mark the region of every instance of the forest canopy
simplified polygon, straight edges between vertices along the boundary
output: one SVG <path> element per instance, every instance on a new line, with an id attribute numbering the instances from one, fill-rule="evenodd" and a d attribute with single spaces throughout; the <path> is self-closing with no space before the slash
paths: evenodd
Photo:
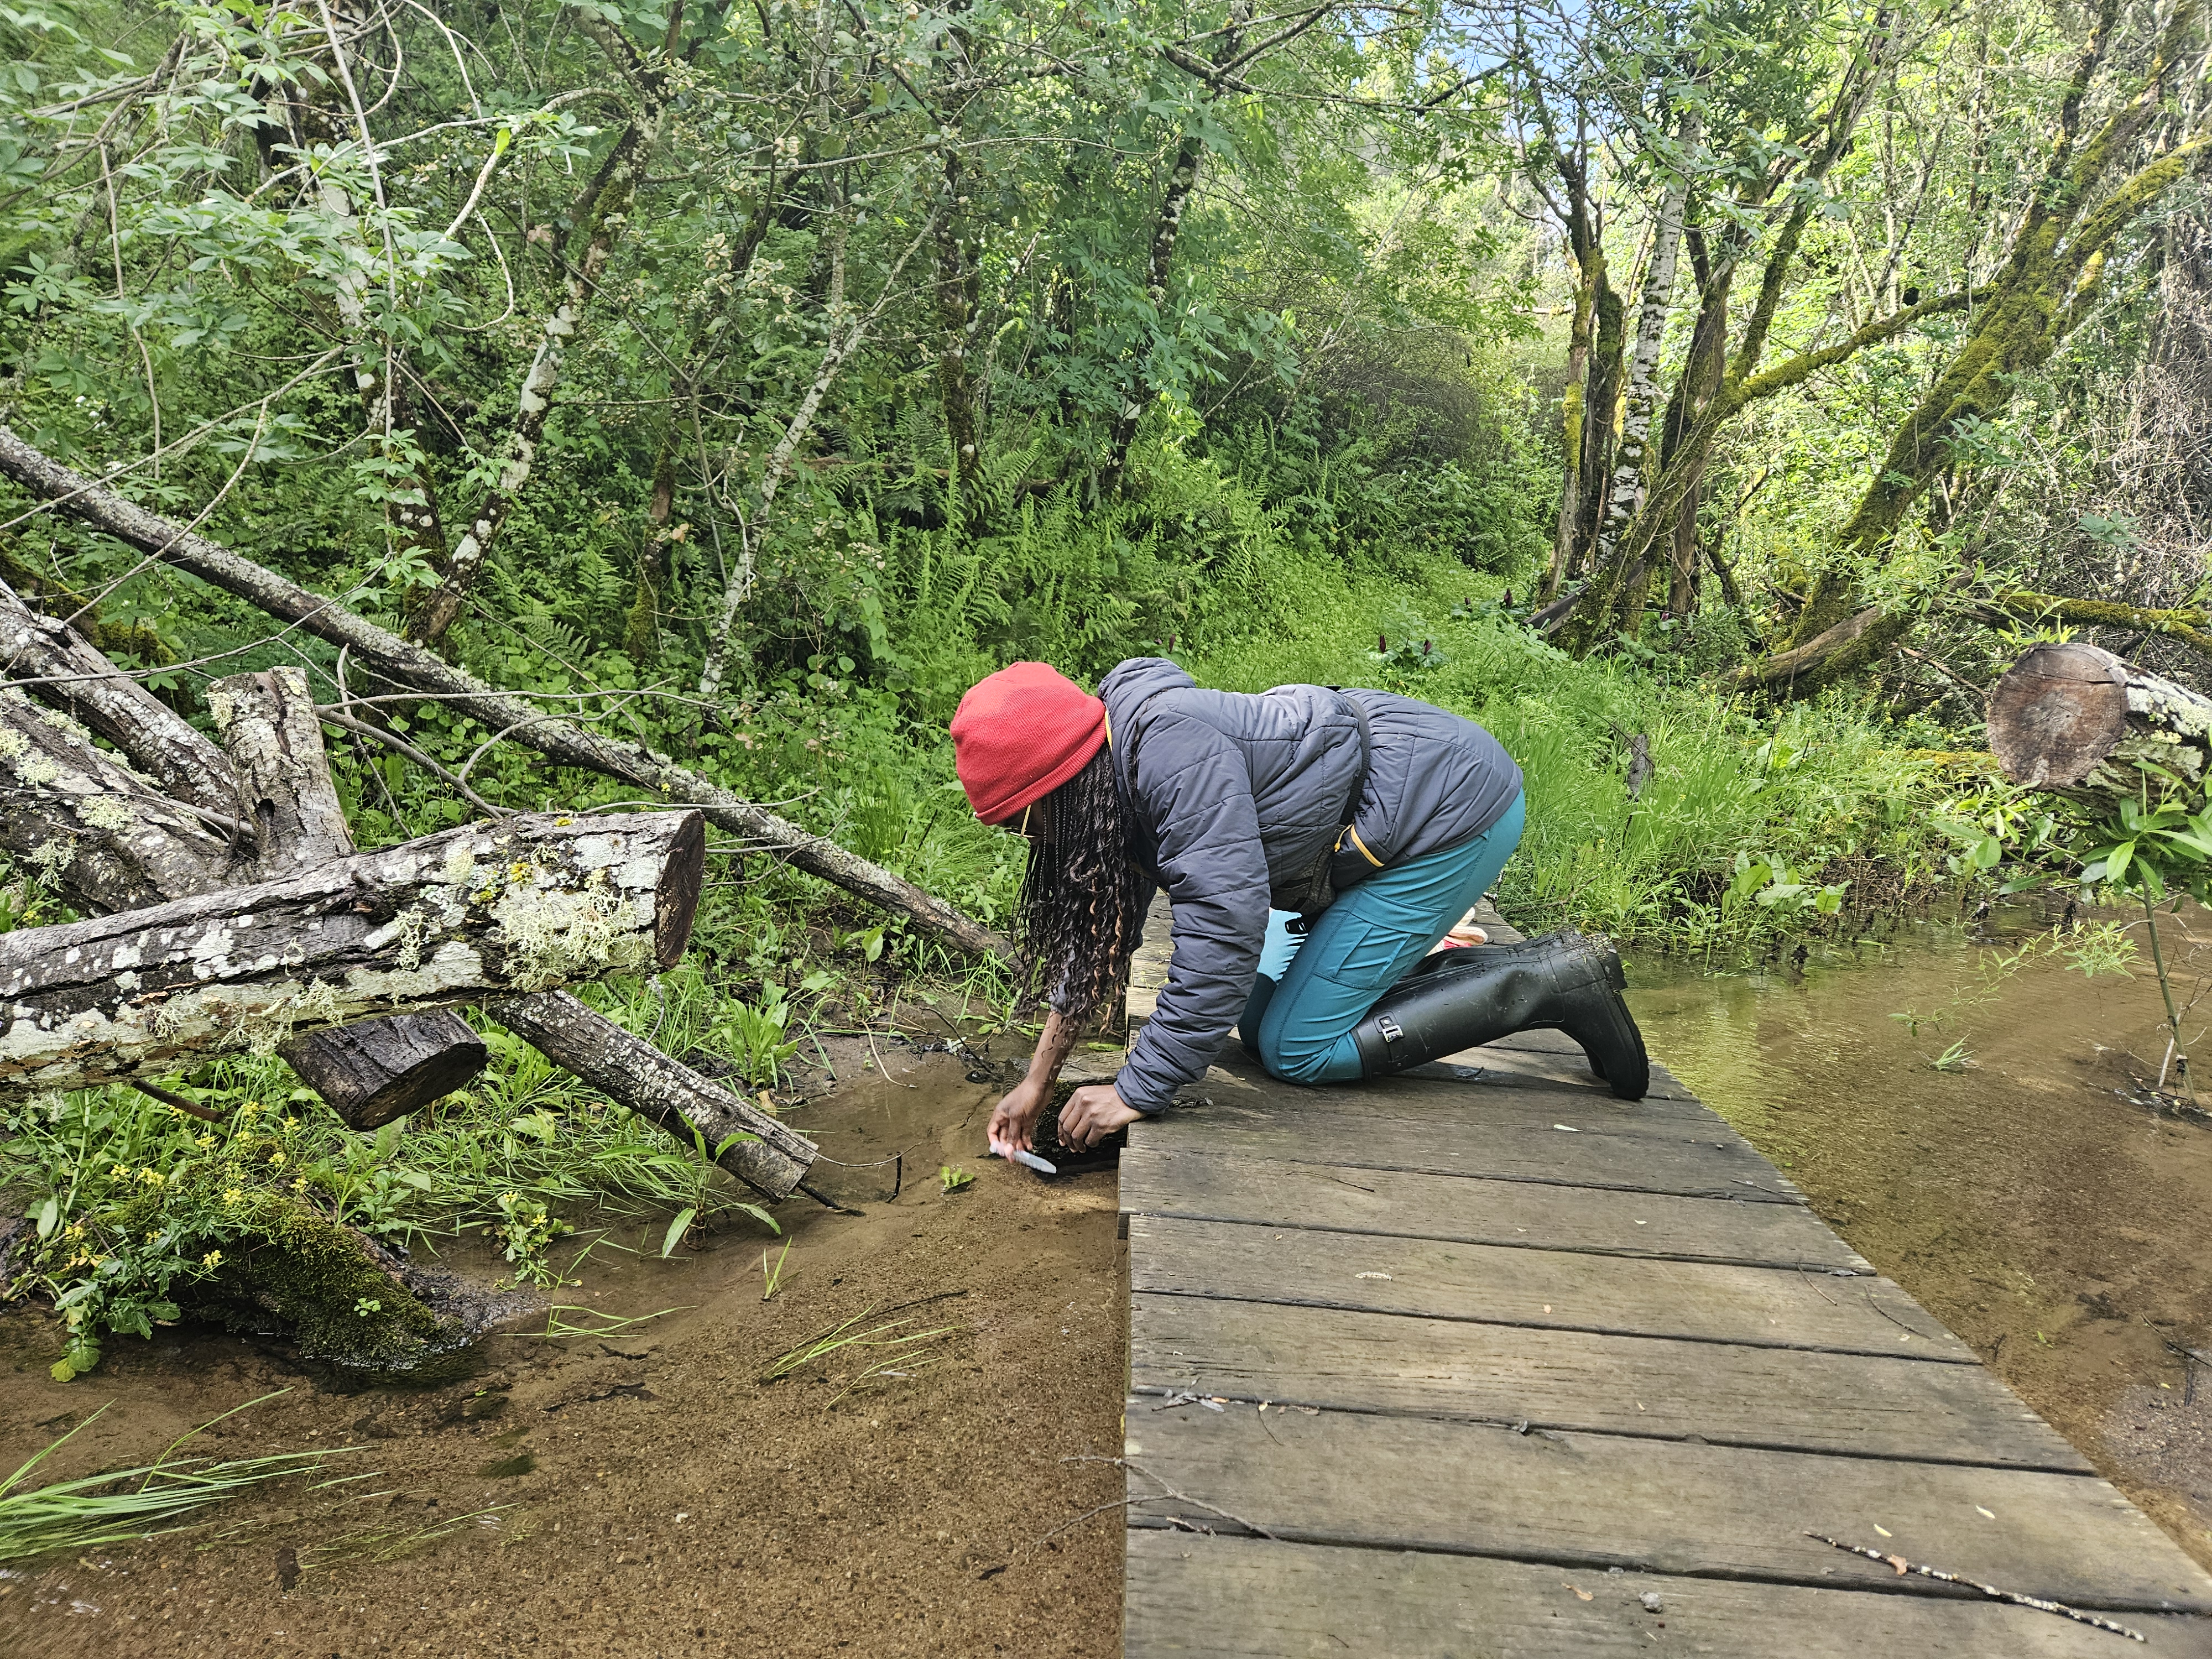
<path id="1" fill-rule="evenodd" d="M 1841 687 L 1881 718 L 1972 726 L 1982 689 L 2027 638 L 2082 629 L 2190 678 L 2212 639 L 2197 524 L 2207 501 L 2206 35 L 2196 2 L 1859 5 L 1820 0 L 1290 7 L 1175 3 L 422 4 L 415 0 L 104 5 L 33 3 L 0 11 L 1 404 L 22 453 L 78 472 L 458 664 L 800 816 L 988 916 L 1004 906 L 1010 855 L 954 821 L 940 729 L 963 686 L 1016 656 L 1094 675 L 1127 654 L 1170 652 L 1231 682 L 1315 644 L 1418 675 L 1448 626 L 1511 630 L 1528 674 L 1558 654 L 1746 708 Z M 326 640 L 289 632 L 103 529 L 17 458 L 0 575 L 139 672 L 189 716 L 209 675 L 299 658 L 338 711 L 380 689 Z M 459 702 L 414 698 L 340 744 L 340 783 L 364 844 L 459 821 L 472 805 L 387 738 L 507 805 L 623 799 L 619 782 L 562 780 Z"/>

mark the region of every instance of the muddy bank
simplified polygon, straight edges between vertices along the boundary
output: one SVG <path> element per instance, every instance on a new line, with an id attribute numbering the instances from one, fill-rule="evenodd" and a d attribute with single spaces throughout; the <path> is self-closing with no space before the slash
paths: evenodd
<path id="1" fill-rule="evenodd" d="M 57 1343 L 47 1315 L 19 1310 L 0 1319 L 0 1468 L 15 1464 L 108 1400 L 115 1406 L 69 1449 L 57 1478 L 147 1460 L 179 1433 L 272 1388 L 293 1391 L 221 1426 L 208 1449 L 231 1457 L 325 1444 L 359 1445 L 330 1470 L 379 1477 L 315 1495 L 294 1486 L 224 1505 L 205 1531 L 33 1566 L 0 1581 L 0 1651 L 253 1655 L 830 1655 L 1118 1654 L 1122 1530 L 1115 1509 L 1054 1532 L 1121 1493 L 1119 1471 L 1100 1459 L 1118 1455 L 1125 1341 L 1113 1174 L 1048 1185 L 978 1155 L 993 1089 L 966 1082 L 961 1061 L 884 1052 L 890 1076 L 854 1084 L 792 1115 L 843 1166 L 821 1165 L 818 1185 L 866 1212 L 848 1218 L 793 1202 L 779 1210 L 793 1243 L 773 1300 L 763 1302 L 763 1248 L 773 1271 L 781 1243 L 737 1224 L 662 1262 L 659 1227 L 635 1228 L 593 1251 L 556 1299 L 617 1318 L 674 1310 L 599 1338 L 492 1337 L 475 1376 L 432 1392 L 344 1391 L 238 1339 L 186 1327 L 112 1345 L 99 1372 L 65 1386 L 46 1376 Z M 896 1376 L 853 1383 L 877 1354 L 841 1350 L 769 1386 L 757 1379 L 779 1357 L 852 1316 L 947 1333 L 890 1358 Z M 938 1170 L 951 1162 L 975 1179 L 948 1194 Z M 906 1152 L 897 1200 L 892 1166 L 861 1167 Z"/>
<path id="2" fill-rule="evenodd" d="M 1632 1001 L 1656 1052 L 1800 1185 L 1825 1220 L 1930 1309 L 2196 1557 L 2212 1567 L 2212 1371 L 2200 1367 L 2192 1383 L 2170 1343 L 2212 1353 L 2212 1275 L 2204 1267 L 2203 1241 L 2212 1235 L 2212 1128 L 2154 1109 L 2139 1086 L 2155 1079 L 2165 1048 L 2157 988 L 2146 960 L 2131 978 L 2086 978 L 2058 960 L 2038 960 L 1990 988 L 1983 973 L 1992 956 L 1958 933 L 1929 927 L 1886 945 L 1812 958 L 1802 970 L 1711 978 L 1662 961 L 1639 963 Z M 2184 993 L 2212 970 L 2212 946 L 2184 952 Z"/>

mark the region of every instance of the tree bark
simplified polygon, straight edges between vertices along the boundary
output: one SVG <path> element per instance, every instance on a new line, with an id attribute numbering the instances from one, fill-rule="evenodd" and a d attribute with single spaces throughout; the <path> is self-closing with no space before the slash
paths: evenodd
<path id="1" fill-rule="evenodd" d="M 353 854 L 357 851 L 332 781 L 315 708 L 303 670 L 286 666 L 216 681 L 208 689 L 208 703 L 243 788 L 257 836 L 252 880 L 277 880 Z M 305 1033 L 281 1044 L 276 1052 L 354 1130 L 368 1130 L 452 1093 L 481 1073 L 489 1058 L 486 1045 L 458 1014 L 444 1010 L 357 1022 L 336 1030 Z"/>
<path id="2" fill-rule="evenodd" d="M 233 878 L 233 847 L 228 833 L 211 827 L 90 740 L 90 735 L 66 714 L 35 706 L 17 687 L 0 688 L 0 843 L 40 880 L 49 882 L 81 908 L 105 911 L 136 909 L 199 894 Z"/>
<path id="3" fill-rule="evenodd" d="M 2069 641 L 2032 647 L 1997 682 L 1990 693 L 1986 720 L 1991 746 L 2006 776 L 2014 782 L 2108 807 L 2119 798 L 2158 799 L 2169 793 L 2194 800 L 2212 770 L 2212 702 L 2092 645 Z"/>
<path id="4" fill-rule="evenodd" d="M 610 817 L 517 817 L 329 862 L 309 872 L 98 919 L 0 934 L 0 1090 L 68 1090 L 169 1071 L 209 1053 L 278 1042 L 296 1030 L 672 964 L 681 957 L 698 898 L 704 851 L 702 817 L 692 811 Z"/>
<path id="5" fill-rule="evenodd" d="M 486 1011 L 552 1060 L 684 1143 L 696 1130 L 711 1158 L 728 1172 L 773 1200 L 787 1197 L 805 1178 L 818 1153 L 815 1145 L 721 1085 L 670 1057 L 564 992 L 493 1000 Z M 723 1142 L 734 1133 L 750 1137 L 724 1148 Z"/>
<path id="6" fill-rule="evenodd" d="M 284 666 L 216 681 L 206 690 L 209 708 L 241 783 L 255 836 L 255 860 L 251 879 L 268 881 L 309 870 L 357 851 L 330 774 L 316 709 L 301 668 Z"/>
<path id="7" fill-rule="evenodd" d="M 243 817 L 237 787 L 221 751 L 188 722 L 126 675 L 77 630 L 35 611 L 3 582 L 0 582 L 0 662 L 17 684 L 113 744 L 171 798 L 234 823 Z"/>
<path id="8" fill-rule="evenodd" d="M 596 772 L 669 799 L 697 805 L 721 829 L 748 838 L 807 872 L 913 920 L 921 931 L 971 955 L 1006 960 L 1012 955 L 1007 940 L 931 894 L 641 745 L 592 732 L 489 685 L 427 651 L 161 516 L 149 512 L 38 452 L 0 424 L 0 473 L 91 526 L 186 571 L 317 638 L 349 648 L 367 671 L 412 690 L 438 696 L 447 708 L 561 764 Z"/>

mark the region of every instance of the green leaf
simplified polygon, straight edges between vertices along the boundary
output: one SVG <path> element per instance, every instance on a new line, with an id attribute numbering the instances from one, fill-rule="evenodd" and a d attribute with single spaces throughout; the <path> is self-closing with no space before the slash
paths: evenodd
<path id="1" fill-rule="evenodd" d="M 664 1259 L 668 1258 L 682 1240 L 697 1214 L 696 1207 L 688 1207 L 678 1212 L 669 1226 L 660 1254 Z"/>
<path id="2" fill-rule="evenodd" d="M 58 1224 L 60 1212 L 58 1197 L 50 1196 L 39 1210 L 37 1216 L 37 1235 L 42 1240 L 51 1237 Z"/>

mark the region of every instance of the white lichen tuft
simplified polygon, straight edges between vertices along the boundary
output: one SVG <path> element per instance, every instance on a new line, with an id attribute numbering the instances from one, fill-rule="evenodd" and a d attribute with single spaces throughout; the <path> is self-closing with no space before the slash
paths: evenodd
<path id="1" fill-rule="evenodd" d="M 40 884 L 50 889 L 58 889 L 61 875 L 70 865 L 76 856 L 76 837 L 61 835 L 30 850 L 26 858 Z"/>
<path id="2" fill-rule="evenodd" d="M 131 808 L 115 797 L 102 795 L 84 800 L 78 808 L 78 816 L 94 827 L 118 834 L 128 830 L 137 822 Z"/>

